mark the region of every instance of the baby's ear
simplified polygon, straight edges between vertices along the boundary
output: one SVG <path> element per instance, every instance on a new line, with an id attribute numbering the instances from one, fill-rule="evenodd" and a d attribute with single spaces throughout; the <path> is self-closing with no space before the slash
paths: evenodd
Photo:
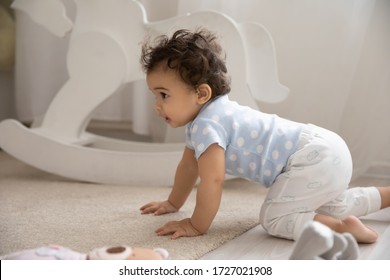
<path id="1" fill-rule="evenodd" d="M 154 248 L 153 251 L 159 254 L 160 254 L 163 259 L 167 259 L 169 255 L 168 251 L 166 249 L 162 248 Z"/>
<path id="2" fill-rule="evenodd" d="M 212 90 L 210 86 L 208 84 L 204 83 L 202 84 L 196 88 L 196 93 L 198 96 L 198 103 L 202 105 L 206 103 L 211 99 L 212 95 Z"/>

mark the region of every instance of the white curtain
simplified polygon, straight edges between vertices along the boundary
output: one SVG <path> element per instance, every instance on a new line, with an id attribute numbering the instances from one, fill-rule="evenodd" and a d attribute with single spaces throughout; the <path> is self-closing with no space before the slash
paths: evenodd
<path id="1" fill-rule="evenodd" d="M 377 176 L 390 177 L 390 78 L 390 0 L 292 0 L 174 0 L 164 1 L 158 0 L 142 0 L 150 20 L 158 20 L 180 14 L 208 9 L 220 11 L 238 21 L 254 21 L 262 24 L 270 31 L 275 43 L 280 81 L 292 91 L 287 99 L 277 104 L 259 104 L 262 111 L 278 114 L 283 117 L 302 122 L 310 122 L 338 132 L 345 139 L 351 150 L 355 166 L 355 177 L 368 172 Z M 60 72 L 49 69 L 47 73 L 59 73 L 60 79 L 54 77 L 47 93 L 32 96 L 32 87 L 18 93 L 17 104 L 19 116 L 26 118 L 42 114 L 56 91 L 52 90 L 62 84 L 62 80 L 66 78 L 60 65 Z M 123 95 L 115 97 L 104 105 L 96 114 L 97 118 L 106 119 L 131 120 L 130 105 L 131 97 Z M 50 38 L 53 50 L 59 50 L 58 56 L 52 55 L 46 65 L 52 65 L 64 59 L 62 49 L 58 47 L 58 39 Z M 38 30 L 30 40 L 29 52 L 35 51 L 33 44 L 37 44 L 36 37 L 46 31 Z M 47 50 L 40 50 L 40 56 L 48 58 L 47 54 L 54 54 Z M 20 82 L 28 87 L 28 79 Z M 62 0 L 67 4 L 72 0 Z M 48 80 L 47 76 L 40 80 Z M 66 46 L 66 39 L 62 44 Z"/>

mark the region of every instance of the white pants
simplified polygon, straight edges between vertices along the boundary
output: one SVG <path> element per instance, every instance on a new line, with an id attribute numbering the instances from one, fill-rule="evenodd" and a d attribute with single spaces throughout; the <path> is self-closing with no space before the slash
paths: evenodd
<path id="1" fill-rule="evenodd" d="M 285 171 L 277 177 L 274 183 L 269 190 L 260 212 L 260 223 L 269 234 L 276 236 L 294 240 L 298 239 L 305 223 L 313 220 L 315 215 L 319 213 L 342 219 L 349 215 L 362 216 L 380 209 L 381 198 L 376 187 L 369 187 L 348 188 L 352 173 L 352 159 L 348 148 L 343 139 L 333 132 L 313 125 L 308 125 L 308 129 L 304 130 L 301 134 L 297 151 L 290 157 Z"/>

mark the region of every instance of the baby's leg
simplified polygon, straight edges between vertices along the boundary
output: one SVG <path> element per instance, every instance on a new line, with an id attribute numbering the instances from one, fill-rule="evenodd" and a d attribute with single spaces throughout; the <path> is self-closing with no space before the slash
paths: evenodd
<path id="1" fill-rule="evenodd" d="M 308 221 L 313 220 L 320 222 L 339 233 L 351 233 L 359 243 L 374 243 L 377 239 L 377 233 L 362 223 L 357 217 L 366 215 L 373 212 L 377 211 L 386 205 L 381 198 L 390 188 L 379 191 L 374 187 L 365 187 L 349 189 L 337 198 L 329 202 L 320 201 L 325 197 L 318 189 L 314 192 L 302 189 L 297 185 L 289 185 L 300 180 L 290 178 L 287 180 L 278 179 L 277 186 L 282 188 L 271 188 L 263 205 L 260 217 L 263 226 L 269 234 L 281 237 L 295 240 L 299 237 L 304 224 Z M 288 187 L 282 187 L 282 181 L 288 182 Z M 325 205 L 317 209 L 315 205 L 321 205 Z"/>
<path id="2" fill-rule="evenodd" d="M 388 201 L 390 194 L 390 188 L 385 187 L 381 188 L 371 187 L 358 187 L 354 188 L 350 188 L 337 198 L 325 204 L 316 211 L 318 213 L 314 219 L 328 226 L 335 231 L 341 233 L 347 232 L 352 234 L 359 243 L 372 243 L 376 241 L 377 237 L 377 233 L 363 224 L 357 217 L 366 215 L 370 213 L 375 212 L 382 208 L 388 207 Z"/>
<path id="3" fill-rule="evenodd" d="M 351 215 L 359 217 L 378 211 L 382 208 L 381 197 L 381 193 L 378 188 L 374 187 L 354 187 L 346 190 L 339 196 L 335 199 L 328 202 L 324 204 L 316 210 L 317 213 L 336 218 L 343 219 Z"/>
<path id="4" fill-rule="evenodd" d="M 360 243 L 372 243 L 376 241 L 378 236 L 376 232 L 365 225 L 356 217 L 364 216 L 390 206 L 390 187 L 358 187 L 354 188 L 350 188 L 344 192 L 341 196 L 316 210 L 317 214 L 314 218 L 315 221 L 318 221 L 328 226 L 335 231 L 339 233 L 349 233 Z"/>
<path id="5" fill-rule="evenodd" d="M 285 172 L 278 176 L 268 192 L 266 199 L 263 204 L 260 215 L 260 221 L 262 225 L 269 234 L 280 237 L 297 240 L 301 233 L 306 222 L 316 220 L 321 222 L 340 233 L 349 232 L 360 242 L 369 243 L 374 242 L 377 237 L 376 233 L 367 227 L 355 217 L 350 217 L 351 215 L 358 216 L 364 215 L 378 210 L 382 207 L 390 204 L 389 191 L 375 188 L 355 188 L 347 190 L 352 174 L 352 161 L 348 148 L 343 140 L 332 132 L 320 128 L 312 127 L 313 131 L 302 135 L 299 148 L 290 158 Z M 386 198 L 381 204 L 381 196 Z"/>
<path id="6" fill-rule="evenodd" d="M 270 234 L 279 237 L 296 240 L 299 238 L 305 224 L 309 221 L 313 221 L 317 214 L 316 211 L 320 206 L 325 204 L 339 196 L 347 189 L 348 183 L 350 178 L 341 176 L 336 176 L 337 172 L 331 172 L 332 158 L 330 163 L 323 157 L 324 164 L 314 164 L 307 166 L 298 162 L 295 168 L 293 164 L 291 169 L 277 177 L 273 185 L 268 191 L 267 196 L 262 206 L 260 214 L 260 222 L 266 231 Z"/>
<path id="7" fill-rule="evenodd" d="M 262 225 L 269 234 L 284 238 L 298 240 L 305 224 L 309 221 L 313 221 L 316 215 L 316 211 L 319 207 L 340 196 L 347 188 L 351 178 L 352 172 L 352 161 L 348 148 L 343 140 L 337 135 L 332 132 L 314 126 L 310 126 L 311 131 L 303 131 L 298 149 L 290 158 L 285 172 L 279 175 L 269 190 L 266 199 L 263 204 L 260 214 L 260 221 Z"/>

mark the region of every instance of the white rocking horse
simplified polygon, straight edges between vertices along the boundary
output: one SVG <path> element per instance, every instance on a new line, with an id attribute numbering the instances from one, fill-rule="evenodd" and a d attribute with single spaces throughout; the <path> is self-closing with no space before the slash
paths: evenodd
<path id="1" fill-rule="evenodd" d="M 67 60 L 69 79 L 55 96 L 39 126 L 28 128 L 16 120 L 8 119 L 0 123 L 0 147 L 5 151 L 21 161 L 48 172 L 82 181 L 111 184 L 166 185 L 172 184 L 176 167 L 182 153 L 184 143 L 146 143 L 126 141 L 94 135 L 85 131 L 94 110 L 102 103 L 128 83 L 145 79 L 144 75 L 139 64 L 140 44 L 148 33 L 153 35 L 170 33 L 180 28 L 192 29 L 201 25 L 217 32 L 221 38 L 227 54 L 227 64 L 232 80 L 232 90 L 229 97 L 242 104 L 257 108 L 256 101 L 275 103 L 284 100 L 290 90 L 279 83 L 278 78 L 273 41 L 269 33 L 263 26 L 253 23 L 238 23 L 221 13 L 209 11 L 198 12 L 155 22 L 148 22 L 144 8 L 138 1 L 132 0 L 74 0 L 77 14 L 73 23 L 66 15 L 65 7 L 60 0 L 17 0 L 12 3 L 13 8 L 26 13 L 37 23 L 43 26 L 56 35 L 61 37 L 71 31 Z"/>

